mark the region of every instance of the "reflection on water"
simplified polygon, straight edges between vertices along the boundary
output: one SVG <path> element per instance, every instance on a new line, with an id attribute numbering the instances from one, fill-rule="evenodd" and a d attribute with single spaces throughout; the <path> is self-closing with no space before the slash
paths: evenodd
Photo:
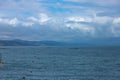
<path id="1" fill-rule="evenodd" d="M 4 64 L 0 64 L 0 80 L 119 80 L 120 78 L 120 47 L 7 47 L 6 49 L 0 50 L 0 53 L 2 53 L 2 57 L 4 62 Z"/>

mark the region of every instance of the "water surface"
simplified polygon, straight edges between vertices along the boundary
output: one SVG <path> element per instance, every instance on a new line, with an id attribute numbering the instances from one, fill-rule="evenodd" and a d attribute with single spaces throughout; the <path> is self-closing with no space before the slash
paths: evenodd
<path id="1" fill-rule="evenodd" d="M 6 47 L 6 49 L 0 49 L 0 53 L 2 53 L 2 60 L 4 63 L 5 64 L 0 64 L 0 80 L 120 80 L 120 47 Z"/>

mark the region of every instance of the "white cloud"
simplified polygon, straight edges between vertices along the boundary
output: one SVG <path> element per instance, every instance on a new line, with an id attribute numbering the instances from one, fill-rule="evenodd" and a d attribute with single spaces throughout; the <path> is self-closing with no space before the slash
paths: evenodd
<path id="1" fill-rule="evenodd" d="M 119 24 L 120 22 L 120 17 L 117 17 L 119 18 L 115 18 L 113 21 L 113 24 Z"/>
<path id="2" fill-rule="evenodd" d="M 111 23 L 119 23 L 120 21 L 120 19 L 119 18 L 115 18 L 115 19 L 111 17 L 104 17 L 106 16 L 102 17 L 97 16 L 91 17 L 78 17 L 80 16 L 76 17 L 78 16 L 74 17 L 75 16 L 71 17 L 68 17 L 66 20 L 65 26 L 69 28 L 79 30 L 79 31 L 84 33 L 85 34 L 90 35 L 88 34 L 94 35 L 98 33 L 99 35 L 99 33 L 103 34 L 105 32 L 103 31 L 108 31 L 108 33 L 112 33 L 114 35 L 120 35 L 120 29 L 118 25 L 113 24 Z M 111 24 L 112 25 L 112 29 L 111 26 Z M 86 23 L 81 23 L 84 22 Z M 109 34 L 108 36 L 110 36 Z M 97 25 L 99 26 L 96 26 Z M 106 25 L 108 26 L 105 26 Z M 111 28 L 111 31 L 110 29 Z M 104 32 L 101 32 L 102 31 Z"/>
<path id="3" fill-rule="evenodd" d="M 29 19 L 27 20 L 30 20 L 34 22 L 38 21 L 38 19 L 32 16 L 27 18 Z"/>
<path id="4" fill-rule="evenodd" d="M 108 23 L 113 21 L 113 18 L 111 17 L 105 17 L 107 16 L 101 17 L 98 16 L 90 17 L 85 16 L 87 17 L 81 17 L 77 16 L 73 17 L 75 16 L 66 18 L 66 22 L 69 22 L 70 21 L 74 23 L 78 23 L 82 22 L 91 23 L 104 24 Z M 119 21 L 119 19 L 116 20 Z"/>
<path id="5" fill-rule="evenodd" d="M 26 27 L 33 26 L 34 23 L 32 22 L 22 22 L 22 25 Z"/>
<path id="6" fill-rule="evenodd" d="M 0 18 L 0 23 L 3 24 L 11 25 L 11 26 L 15 27 L 19 25 L 22 25 L 26 27 L 31 26 L 35 23 L 32 21 L 23 20 L 23 22 L 21 19 L 21 21 L 16 18 L 11 19 L 7 18 Z"/>
<path id="7" fill-rule="evenodd" d="M 86 20 L 84 18 L 78 17 L 69 17 L 68 19 L 69 21 L 80 22 L 84 22 Z"/>
<path id="8" fill-rule="evenodd" d="M 37 17 L 32 16 L 27 19 L 31 21 L 32 21 L 32 22 L 41 24 L 45 24 L 50 20 L 50 16 L 49 18 L 48 15 L 44 13 L 40 13 Z"/>
<path id="9" fill-rule="evenodd" d="M 15 19 L 11 19 L 9 22 L 10 25 L 16 26 L 19 22 L 17 18 L 13 18 Z"/>
<path id="10" fill-rule="evenodd" d="M 22 25 L 26 27 L 31 26 L 34 24 L 38 24 L 38 23 L 43 25 L 48 23 L 48 22 L 50 19 L 47 14 L 43 13 L 40 13 L 39 16 L 35 17 L 34 16 L 28 17 L 28 18 L 23 20 L 19 20 L 16 18 L 11 18 L 13 19 L 7 18 L 0 18 L 0 22 L 1 24 L 5 24 L 12 25 L 14 27 L 18 25 Z"/>
<path id="11" fill-rule="evenodd" d="M 95 23 L 104 24 L 111 22 L 112 22 L 113 18 L 111 17 L 101 17 L 95 16 L 93 19 L 94 24 Z"/>
<path id="12" fill-rule="evenodd" d="M 115 19 L 114 17 L 113 22 L 111 26 L 111 31 L 114 35 L 115 36 L 120 37 L 120 17 L 116 18 Z"/>
<path id="13" fill-rule="evenodd" d="M 73 17 L 68 17 L 66 20 L 66 22 L 72 21 L 73 22 L 92 22 L 92 18 L 86 17 L 82 17 L 77 16 Z"/>
<path id="14" fill-rule="evenodd" d="M 47 14 L 43 13 L 40 13 L 39 16 L 39 22 L 42 24 L 50 20 L 50 19 Z"/>
<path id="15" fill-rule="evenodd" d="M 15 25 L 19 24 L 19 20 L 16 18 L 11 19 L 5 18 L 0 18 L 0 23 L 12 25 L 13 26 L 17 26 Z"/>
<path id="16" fill-rule="evenodd" d="M 99 34 L 99 30 L 101 31 L 100 32 L 105 31 L 104 28 L 107 30 L 109 30 L 109 34 L 110 32 L 112 33 L 116 36 L 120 35 L 120 28 L 119 26 L 120 20 L 119 16 L 118 18 L 106 17 L 101 17 L 97 16 L 91 17 L 87 16 L 89 17 L 85 16 L 87 17 L 76 16 L 62 17 L 63 18 L 59 17 L 61 18 L 55 17 L 50 17 L 46 14 L 45 13 L 41 13 L 40 15 L 35 17 L 33 16 L 29 17 L 26 19 L 22 20 L 15 18 L 9 19 L 11 18 L 0 18 L 0 23 L 5 24 L 12 25 L 13 27 L 16 26 L 21 25 L 25 27 L 31 27 L 35 25 L 33 24 L 42 25 L 49 25 L 47 26 L 57 31 L 58 29 L 59 31 L 63 29 L 65 30 L 69 28 L 73 30 L 81 32 L 86 35 L 92 35 L 96 34 L 96 30 L 97 32 L 98 30 L 97 34 L 98 32 Z M 107 27 L 103 26 L 108 24 L 111 24 L 112 26 L 112 27 L 110 26 L 105 26 Z M 101 28 L 99 29 L 97 28 Z M 97 25 L 99 26 L 96 26 Z"/>
<path id="17" fill-rule="evenodd" d="M 5 19 L 1 18 L 0 19 L 0 23 L 8 23 L 9 21 L 9 19 L 3 18 Z"/>
<path id="18" fill-rule="evenodd" d="M 72 29 L 76 30 L 80 30 L 78 31 L 85 33 L 83 34 L 87 34 L 90 35 L 88 34 L 94 35 L 95 29 L 95 28 L 88 25 L 77 23 L 66 23 L 65 26 Z"/>

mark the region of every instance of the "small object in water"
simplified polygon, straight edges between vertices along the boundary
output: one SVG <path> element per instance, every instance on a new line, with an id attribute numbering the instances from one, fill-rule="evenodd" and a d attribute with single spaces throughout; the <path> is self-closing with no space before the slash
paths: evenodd
<path id="1" fill-rule="evenodd" d="M 32 71 L 29 72 L 32 73 Z"/>
<path id="2" fill-rule="evenodd" d="M 27 79 L 25 78 L 27 77 L 22 77 L 23 80 Z"/>
<path id="3" fill-rule="evenodd" d="M 34 61 L 31 62 L 34 63 Z"/>

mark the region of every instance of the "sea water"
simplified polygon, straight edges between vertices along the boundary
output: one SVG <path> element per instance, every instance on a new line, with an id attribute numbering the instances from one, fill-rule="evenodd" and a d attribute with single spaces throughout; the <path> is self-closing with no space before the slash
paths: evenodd
<path id="1" fill-rule="evenodd" d="M 51 47 L 47 46 L 45 47 L 7 47 L 4 49 L 0 49 L 0 52 L 2 56 L 2 60 L 3 64 L 0 64 L 0 80 L 120 80 L 120 47 Z"/>

